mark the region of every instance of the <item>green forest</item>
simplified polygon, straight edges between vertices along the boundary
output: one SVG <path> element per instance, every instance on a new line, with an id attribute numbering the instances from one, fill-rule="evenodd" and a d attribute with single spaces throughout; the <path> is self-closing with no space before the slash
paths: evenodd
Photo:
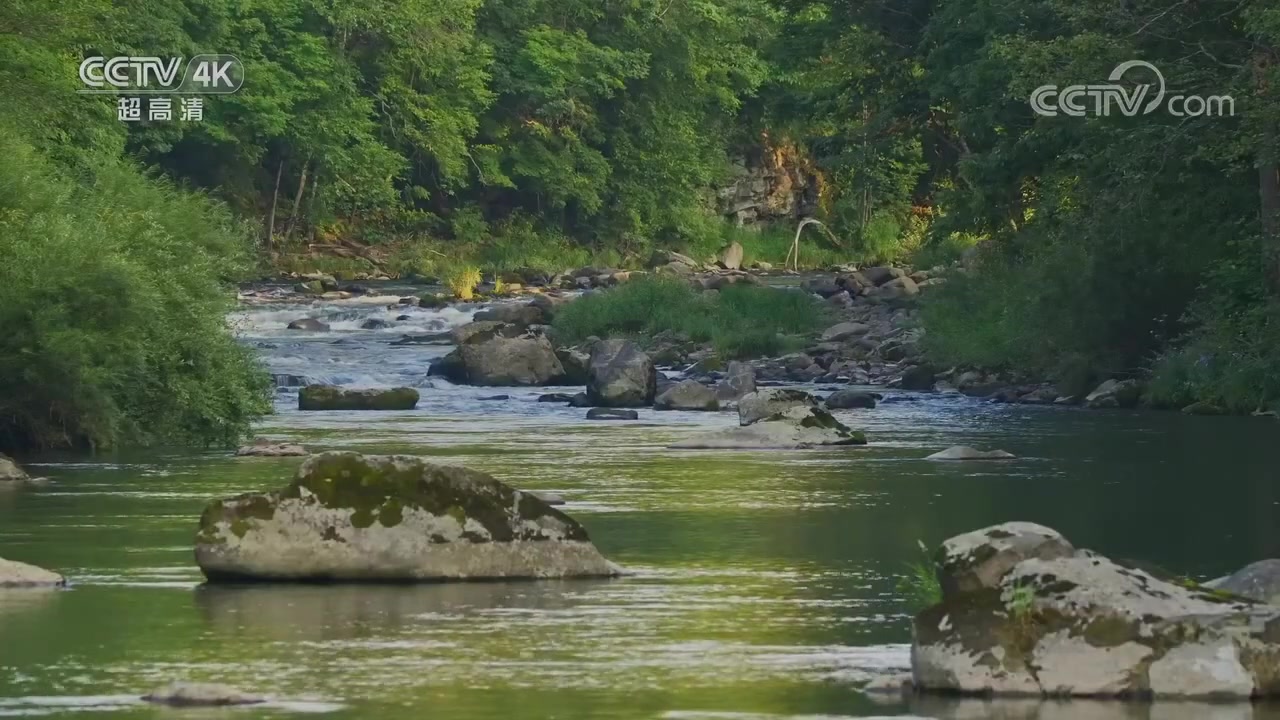
<path id="1" fill-rule="evenodd" d="M 736 239 L 756 258 L 780 263 L 796 221 L 741 228 L 716 208 L 715 195 L 742 156 L 770 155 L 815 177 L 814 215 L 831 230 L 806 261 L 967 266 L 922 304 L 929 352 L 935 364 L 1003 369 L 1074 386 L 1112 375 L 1149 377 L 1152 397 L 1171 406 L 1206 399 L 1231 412 L 1255 412 L 1280 398 L 1280 54 L 1280 8 L 1267 0 L 139 0 L 11 0 L 0 5 L 0 379 L 0 447 L 90 446 L 176 441 L 224 442 L 240 436 L 269 405 L 264 374 L 224 328 L 232 282 L 304 267 L 309 247 L 371 248 L 396 272 L 430 274 L 453 262 L 493 269 L 637 265 L 657 248 L 705 256 Z M 79 62 L 90 55 L 192 56 L 201 52 L 237 55 L 247 76 L 239 93 L 208 97 L 202 122 L 121 122 L 114 97 L 80 95 Z M 1232 97 L 1232 115 L 1036 115 L 1028 101 L 1038 86 L 1104 83 L 1115 66 L 1137 58 L 1160 68 L 1171 94 Z M 1154 82 L 1136 70 L 1124 83 Z"/>

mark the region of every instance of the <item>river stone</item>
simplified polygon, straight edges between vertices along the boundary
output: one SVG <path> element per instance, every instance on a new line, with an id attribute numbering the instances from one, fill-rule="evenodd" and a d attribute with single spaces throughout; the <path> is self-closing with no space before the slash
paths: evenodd
<path id="1" fill-rule="evenodd" d="M 564 382 L 568 385 L 585 385 L 588 381 L 590 358 L 589 353 L 576 349 L 569 348 L 565 349 L 557 349 L 556 354 L 564 369 L 565 373 Z"/>
<path id="2" fill-rule="evenodd" d="M 913 624 L 912 666 L 914 686 L 921 691 L 1013 695 L 1244 699 L 1280 694 L 1280 610 L 1223 593 L 1166 581 L 1087 550 L 1077 550 L 1055 530 L 1027 523 L 1009 523 L 949 539 L 938 554 L 942 601 L 917 615 Z"/>
<path id="3" fill-rule="evenodd" d="M 720 408 L 714 390 L 694 380 L 685 380 L 666 389 L 654 401 L 654 410 L 716 411 Z"/>
<path id="4" fill-rule="evenodd" d="M 586 414 L 586 419 L 591 420 L 639 420 L 638 412 L 634 410 L 595 407 L 590 409 Z"/>
<path id="5" fill-rule="evenodd" d="M 1137 405 L 1141 395 L 1142 387 L 1136 380 L 1130 380 L 1118 381 L 1114 379 L 1109 379 L 1101 384 L 1085 397 L 1085 407 L 1096 409 L 1109 408 L 1131 408 Z"/>
<path id="6" fill-rule="evenodd" d="M 258 704 L 265 702 L 266 698 L 244 692 L 234 687 L 219 684 L 178 682 L 156 689 L 141 699 L 153 703 L 178 707 L 223 706 Z"/>
<path id="7" fill-rule="evenodd" d="M 864 323 L 854 322 L 844 322 L 830 327 L 821 334 L 821 342 L 841 342 L 866 335 L 870 331 L 870 327 Z"/>
<path id="8" fill-rule="evenodd" d="M 467 373 L 462 358 L 461 351 L 457 347 L 445 355 L 432 359 L 428 367 L 428 376 L 436 376 L 443 377 L 454 384 L 465 384 L 467 380 Z"/>
<path id="9" fill-rule="evenodd" d="M 4 454 L 0 454 L 0 484 L 8 482 L 25 482 L 29 480 L 28 474 L 10 458 Z"/>
<path id="10" fill-rule="evenodd" d="M 746 426 L 739 426 L 699 435 L 668 446 L 673 449 L 804 449 L 823 446 L 861 445 L 866 443 L 863 433 L 851 430 L 824 410 L 815 407 L 795 406 Z"/>
<path id="11" fill-rule="evenodd" d="M 936 379 L 935 369 L 927 365 L 915 365 L 906 369 L 901 378 L 900 387 L 905 390 L 926 391 L 933 391 Z"/>
<path id="12" fill-rule="evenodd" d="M 945 450 L 934 453 L 926 457 L 925 460 L 946 461 L 994 460 L 1015 459 L 1015 455 L 999 449 L 985 451 L 966 446 L 954 446 Z"/>
<path id="13" fill-rule="evenodd" d="M 59 574 L 31 565 L 15 561 L 11 561 L 0 558 L 0 588 L 53 587 L 60 587 L 65 585 L 65 579 Z"/>
<path id="14" fill-rule="evenodd" d="M 496 337 L 513 337 L 520 334 L 520 329 L 505 322 L 491 321 L 477 321 L 456 327 L 450 332 L 454 344 L 461 346 L 472 343 L 486 342 Z"/>
<path id="15" fill-rule="evenodd" d="M 637 407 L 651 405 L 655 399 L 657 382 L 656 370 L 650 358 L 633 343 L 622 339 L 611 339 L 598 342 L 593 347 L 589 363 L 586 393 L 592 405 L 603 407 Z"/>
<path id="16" fill-rule="evenodd" d="M 469 342 L 460 346 L 459 350 L 469 384 L 485 386 L 534 386 L 556 384 L 562 381 L 565 371 L 548 339 L 543 336 L 514 338 L 494 337 L 482 342 Z"/>
<path id="17" fill-rule="evenodd" d="M 620 572 L 595 549 L 583 526 L 530 493 L 518 491 L 479 471 L 437 464 L 413 456 L 367 456 L 352 452 L 327 452 L 304 461 L 293 482 L 280 491 L 251 493 L 211 503 L 201 516 L 195 558 L 209 581 L 400 581 L 609 576 Z"/>
<path id="18" fill-rule="evenodd" d="M 735 241 L 729 244 L 722 252 L 720 256 L 720 262 L 726 269 L 733 270 L 740 270 L 744 255 L 744 250 L 741 244 Z"/>
<path id="19" fill-rule="evenodd" d="M 805 408 L 817 407 L 817 400 L 810 394 L 800 390 L 781 388 L 765 388 L 744 396 L 739 401 L 738 406 L 740 426 L 748 426 L 770 416 L 798 407 Z"/>
<path id="20" fill-rule="evenodd" d="M 1208 583 L 1211 587 L 1262 602 L 1280 606 L 1280 559 L 1266 559 L 1248 565 L 1230 576 Z"/>
<path id="21" fill-rule="evenodd" d="M 287 329 L 314 332 L 327 332 L 331 329 L 329 325 L 319 320 L 312 318 L 303 318 L 291 322 L 287 325 Z"/>
<path id="22" fill-rule="evenodd" d="M 876 405 L 876 398 L 872 393 L 847 389 L 841 389 L 829 396 L 824 402 L 828 409 L 874 409 Z"/>
<path id="23" fill-rule="evenodd" d="M 418 390 L 406 387 L 386 389 L 347 389 L 329 385 L 310 385 L 299 390 L 299 410 L 307 411 L 316 410 L 352 410 L 367 411 L 410 410 L 415 408 L 419 398 Z"/>

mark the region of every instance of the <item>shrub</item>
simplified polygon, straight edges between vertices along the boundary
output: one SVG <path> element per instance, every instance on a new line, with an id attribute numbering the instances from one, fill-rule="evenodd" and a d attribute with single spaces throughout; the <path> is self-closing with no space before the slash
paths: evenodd
<path id="1" fill-rule="evenodd" d="M 693 342 L 711 342 L 723 358 L 743 358 L 774 354 L 803 345 L 803 337 L 825 326 L 828 319 L 823 305 L 805 293 L 750 285 L 731 285 L 716 293 L 704 293 L 693 288 L 688 281 L 673 277 L 654 276 L 638 278 L 613 289 L 587 295 L 557 312 L 554 327 L 561 340 L 577 341 L 593 335 L 601 337 L 626 336 L 637 338 L 642 343 L 658 333 L 673 332 Z"/>
<path id="2" fill-rule="evenodd" d="M 921 554 L 918 559 L 907 564 L 907 574 L 899 579 L 897 591 L 904 596 L 911 607 L 918 611 L 939 603 L 942 599 L 941 587 L 937 577 L 937 567 L 927 546 L 921 541 L 916 541 Z"/>
<path id="3" fill-rule="evenodd" d="M 465 265 L 452 268 L 446 273 L 444 280 L 445 285 L 449 288 L 456 298 L 466 301 L 473 299 L 475 290 L 482 280 L 482 275 L 480 270 L 474 266 Z"/>
<path id="4" fill-rule="evenodd" d="M 249 230 L 233 221 L 221 205 L 177 189 L 124 164 L 101 164 L 91 175 L 78 179 L 56 169 L 28 144 L 8 132 L 0 135 L 0 258 L 0 448 L 92 447 L 163 442 L 233 443 L 246 434 L 252 421 L 270 409 L 269 379 L 248 350 L 231 337 L 224 318 L 234 299 L 223 282 L 248 270 Z"/>

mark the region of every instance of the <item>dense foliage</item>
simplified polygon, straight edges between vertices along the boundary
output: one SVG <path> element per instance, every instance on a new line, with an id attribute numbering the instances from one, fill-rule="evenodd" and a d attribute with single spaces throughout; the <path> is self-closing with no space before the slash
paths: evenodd
<path id="1" fill-rule="evenodd" d="M 1073 388 L 1111 374 L 1153 374 L 1152 399 L 1174 405 L 1201 398 L 1238 411 L 1268 405 L 1280 392 L 1276 297 L 1280 290 L 1280 63 L 1280 10 L 1267 0 L 611 0 L 175 0 L 31 0 L 0 5 L 0 94 L 35 152 L 66 169 L 127 157 L 217 196 L 256 227 L 263 249 L 281 267 L 301 269 L 337 260 L 298 260 L 303 248 L 377 257 L 384 267 L 438 274 L 459 266 L 547 268 L 642 260 L 654 246 L 685 249 L 701 258 L 731 238 L 743 241 L 751 258 L 778 262 L 794 226 L 739 231 L 718 214 L 715 194 L 732 176 L 734 158 L 769 156 L 814 175 L 816 213 L 835 238 L 805 251 L 811 260 L 950 262 L 968 248 L 970 274 L 954 276 L 925 303 L 929 350 L 938 363 L 1001 368 L 1054 378 Z M 209 97 L 204 122 L 117 122 L 113 97 L 77 96 L 75 66 L 88 54 L 193 55 L 199 52 L 236 54 L 247 66 L 247 83 L 236 95 Z M 1160 109 L 1136 115 L 1037 116 L 1027 102 L 1038 86 L 1103 83 L 1118 64 L 1139 58 L 1160 68 L 1171 95 L 1231 96 L 1235 114 L 1187 117 Z M 1155 79 L 1140 67 L 1118 81 L 1130 92 Z"/>
<path id="2" fill-rule="evenodd" d="M 807 293 L 742 284 L 730 285 L 710 295 L 698 292 L 684 279 L 662 276 L 636 279 L 615 288 L 593 293 L 565 306 L 557 314 L 553 325 L 558 339 L 574 343 L 590 337 L 633 337 L 646 346 L 658 339 L 676 343 L 711 342 L 721 358 L 746 358 L 777 354 L 802 347 L 813 332 L 824 327 L 825 313 L 821 303 Z"/>

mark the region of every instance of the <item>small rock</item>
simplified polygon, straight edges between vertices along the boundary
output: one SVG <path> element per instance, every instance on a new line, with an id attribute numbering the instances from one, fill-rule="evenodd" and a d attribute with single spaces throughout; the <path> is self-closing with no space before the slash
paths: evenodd
<path id="1" fill-rule="evenodd" d="M 529 491 L 530 494 L 549 505 L 554 506 L 566 505 L 566 500 L 559 494 L 549 492 L 533 491 Z"/>
<path id="2" fill-rule="evenodd" d="M 733 242 L 723 250 L 720 256 L 720 263 L 727 269 L 732 270 L 736 270 L 740 269 L 744 254 L 744 248 L 737 242 Z"/>
<path id="3" fill-rule="evenodd" d="M 950 461 L 979 460 L 993 460 L 1016 459 L 1014 455 L 1002 450 L 994 450 L 984 451 L 965 446 L 954 446 L 945 450 L 927 456 L 925 460 Z"/>
<path id="4" fill-rule="evenodd" d="M 589 410 L 585 417 L 590 420 L 638 420 L 640 415 L 634 410 L 630 410 L 611 408 L 597 407 Z"/>
<path id="5" fill-rule="evenodd" d="M 7 482 L 24 482 L 29 480 L 29 475 L 11 459 L 7 455 L 0 454 L 0 484 Z"/>
<path id="6" fill-rule="evenodd" d="M 361 323 L 360 328 L 366 330 L 374 330 L 385 329 L 391 327 L 391 323 L 381 319 L 374 318 L 370 318 Z"/>
<path id="7" fill-rule="evenodd" d="M 1258 601 L 1274 605 L 1280 605 L 1280 559 L 1266 559 L 1251 564 L 1227 577 L 1206 584 L 1211 587 Z"/>
<path id="8" fill-rule="evenodd" d="M 830 327 L 822 333 L 821 338 L 822 342 L 840 342 L 865 335 L 870 331 L 870 327 L 864 323 L 854 322 L 844 322 Z"/>
<path id="9" fill-rule="evenodd" d="M 1208 416 L 1225 414 L 1225 411 L 1220 407 L 1208 401 L 1199 401 L 1182 408 L 1181 413 L 1191 415 L 1203 415 Z"/>
<path id="10" fill-rule="evenodd" d="M 331 329 L 329 325 L 319 320 L 312 318 L 303 318 L 291 322 L 287 325 L 287 329 L 311 332 L 327 332 Z"/>
<path id="11" fill-rule="evenodd" d="M 874 395 L 870 393 L 846 389 L 842 389 L 834 393 L 826 399 L 825 404 L 830 409 L 874 409 L 877 403 Z"/>
<path id="12" fill-rule="evenodd" d="M 246 705 L 263 703 L 267 700 L 263 697 L 250 694 L 226 685 L 206 683 L 193 683 L 179 682 L 155 690 L 141 699 L 153 703 L 181 707 Z"/>
<path id="13" fill-rule="evenodd" d="M 551 393 L 541 395 L 537 398 L 537 402 L 542 403 L 569 403 L 573 401 L 573 396 L 562 393 Z"/>
<path id="14" fill-rule="evenodd" d="M 1128 380 L 1118 381 L 1114 379 L 1109 379 L 1101 384 L 1085 398 L 1085 406 L 1092 409 L 1115 408 L 1131 408 L 1137 405 L 1141 395 L 1142 387 L 1136 380 Z"/>
<path id="15" fill-rule="evenodd" d="M 813 408 L 817 406 L 817 401 L 811 394 L 799 390 L 779 388 L 767 388 L 741 397 L 738 406 L 740 425 L 747 426 L 776 414 L 798 407 Z"/>

